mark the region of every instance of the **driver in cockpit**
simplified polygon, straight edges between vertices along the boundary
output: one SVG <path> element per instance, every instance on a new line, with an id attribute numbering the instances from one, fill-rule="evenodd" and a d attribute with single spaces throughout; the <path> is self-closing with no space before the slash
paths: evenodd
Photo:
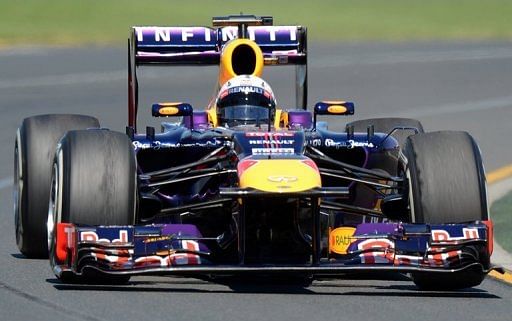
<path id="1" fill-rule="evenodd" d="M 227 127 L 227 128 L 248 126 L 253 127 L 260 127 L 273 121 L 276 109 L 276 101 L 271 87 L 262 79 L 256 76 L 248 75 L 241 75 L 233 78 L 226 82 L 220 89 L 216 102 L 216 109 L 218 122 L 219 126 Z"/>

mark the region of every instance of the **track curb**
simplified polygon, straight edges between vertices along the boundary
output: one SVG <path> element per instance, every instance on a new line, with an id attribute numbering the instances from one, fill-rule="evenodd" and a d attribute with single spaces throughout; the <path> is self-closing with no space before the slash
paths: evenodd
<path id="1" fill-rule="evenodd" d="M 495 192 L 490 194 L 494 194 L 490 201 L 491 204 L 496 200 L 502 197 L 512 189 L 512 164 L 500 168 L 491 172 L 487 174 L 487 181 L 490 186 L 491 192 L 493 187 L 495 188 Z M 491 271 L 488 275 L 492 278 L 507 284 L 512 285 L 512 271 L 504 267 L 505 271 L 503 274 L 496 271 Z M 512 255 L 500 248 L 499 256 L 502 261 L 503 259 L 512 261 Z M 493 254 L 494 254 L 496 258 L 496 250 Z M 498 244 L 494 241 L 495 245 Z"/>

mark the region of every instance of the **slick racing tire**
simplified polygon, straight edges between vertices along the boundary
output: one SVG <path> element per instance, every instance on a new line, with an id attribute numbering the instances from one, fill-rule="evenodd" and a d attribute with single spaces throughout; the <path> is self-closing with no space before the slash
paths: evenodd
<path id="1" fill-rule="evenodd" d="M 375 118 L 371 119 L 365 119 L 351 122 L 346 125 L 354 127 L 354 132 L 367 132 L 368 126 L 373 125 L 375 130 L 373 131 L 383 133 L 390 133 L 394 128 L 401 127 L 413 128 L 413 129 L 401 130 L 396 130 L 392 135 L 398 142 L 400 146 L 403 146 L 405 141 L 407 137 L 416 133 L 414 129 L 418 130 L 418 133 L 425 133 L 421 122 L 415 119 L 403 118 Z"/>
<path id="2" fill-rule="evenodd" d="M 100 123 L 94 117 L 79 115 L 62 115 L 40 115 L 24 119 L 17 132 L 14 151 L 14 210 L 16 243 L 21 253 L 30 258 L 45 258 L 48 254 L 46 220 L 47 220 L 52 162 L 56 147 L 59 140 L 67 131 L 75 129 L 98 128 Z"/>
<path id="3" fill-rule="evenodd" d="M 410 136 L 407 140 L 404 149 L 404 154 L 407 160 L 407 169 L 410 180 L 411 202 L 411 218 L 413 222 L 434 224 L 457 223 L 488 219 L 487 194 L 484 170 L 479 149 L 474 139 L 467 132 L 441 131 Z"/>
<path id="4" fill-rule="evenodd" d="M 479 149 L 474 139 L 467 132 L 447 131 L 443 131 L 415 135 L 407 138 L 404 149 L 404 154 L 407 159 L 407 167 L 406 171 L 409 178 L 409 201 L 411 213 L 411 221 L 418 223 L 438 224 L 471 222 L 473 221 L 488 220 L 487 195 L 484 169 Z M 412 273 L 413 280 L 419 288 L 431 290 L 447 290 L 465 288 L 475 286 L 481 283 L 485 275 L 480 267 L 447 275 L 432 273 Z M 461 256 L 469 256 L 481 263 L 484 268 L 489 268 L 489 255 L 484 246 L 463 246 Z"/>
<path id="5" fill-rule="evenodd" d="M 54 226 L 59 222 L 87 225 L 131 225 L 135 224 L 136 202 L 136 163 L 131 141 L 125 134 L 106 130 L 80 130 L 68 132 L 60 141 L 60 145 L 55 155 L 50 202 L 50 209 L 48 215 L 48 226 Z M 60 279 L 64 282 L 107 283 L 124 283 L 129 280 L 129 276 L 106 276 L 86 270 L 82 276 L 74 278 L 68 277 Z M 49 240 L 52 251 L 55 245 L 53 235 Z"/>

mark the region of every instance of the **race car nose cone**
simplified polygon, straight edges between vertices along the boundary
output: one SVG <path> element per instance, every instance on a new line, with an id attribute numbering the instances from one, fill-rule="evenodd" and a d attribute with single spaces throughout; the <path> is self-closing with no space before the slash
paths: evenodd
<path id="1" fill-rule="evenodd" d="M 245 188 L 252 188 L 263 191 L 280 193 L 297 192 L 305 191 L 314 188 L 321 187 L 321 182 L 320 175 L 316 169 L 306 164 L 300 159 L 272 159 L 268 160 L 258 160 L 251 166 L 239 172 L 240 183 L 240 187 Z"/>

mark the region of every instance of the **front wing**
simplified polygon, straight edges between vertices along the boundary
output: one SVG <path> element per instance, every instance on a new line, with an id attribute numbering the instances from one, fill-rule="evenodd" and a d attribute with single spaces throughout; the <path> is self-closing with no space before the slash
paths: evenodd
<path id="1" fill-rule="evenodd" d="M 465 224 L 448 224 L 440 225 L 389 223 L 364 223 L 352 228 L 352 235 L 340 238 L 330 230 L 330 241 L 324 242 L 319 260 L 313 260 L 308 264 L 272 264 L 248 265 L 243 263 L 243 256 L 237 264 L 216 264 L 209 249 L 219 245 L 220 238 L 211 238 L 203 237 L 194 225 L 180 224 L 168 224 L 141 226 L 102 226 L 98 227 L 80 226 L 67 223 L 58 223 L 54 232 L 51 249 L 51 264 L 55 274 L 61 278 L 66 274 L 80 275 L 89 268 L 107 274 L 124 274 L 128 275 L 151 274 L 183 275 L 200 277 L 218 275 L 293 273 L 318 277 L 355 272 L 378 270 L 405 272 L 417 272 L 421 271 L 445 273 L 474 269 L 487 274 L 492 268 L 488 262 L 492 251 L 492 224 L 489 220 Z M 463 250 L 472 246 L 484 252 L 476 256 Z M 336 253 L 337 241 L 346 243 L 342 254 Z"/>

